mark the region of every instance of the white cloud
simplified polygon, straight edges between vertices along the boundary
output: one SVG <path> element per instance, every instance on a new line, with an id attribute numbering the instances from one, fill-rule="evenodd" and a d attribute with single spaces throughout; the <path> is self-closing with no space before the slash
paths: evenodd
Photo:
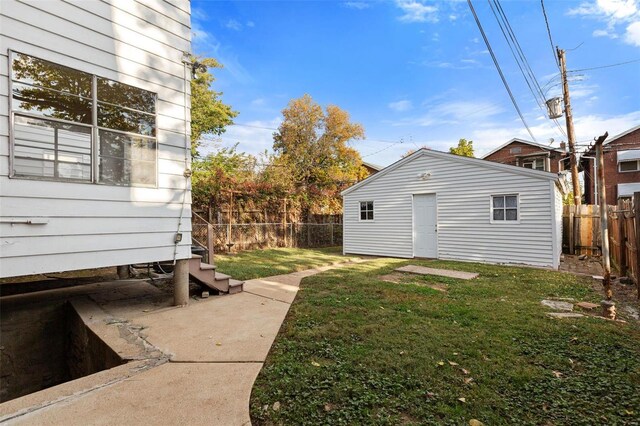
<path id="1" fill-rule="evenodd" d="M 360 10 L 366 9 L 370 7 L 370 4 L 363 1 L 349 1 L 342 3 L 342 5 L 347 8 L 353 9 Z"/>
<path id="2" fill-rule="evenodd" d="M 628 44 L 634 45 L 640 47 L 640 21 L 629 24 L 631 25 L 627 27 L 624 39 Z"/>
<path id="3" fill-rule="evenodd" d="M 404 112 L 412 109 L 413 107 L 412 102 L 409 100 L 400 100 L 402 101 L 392 102 L 387 105 L 391 109 L 397 112 Z"/>
<path id="4" fill-rule="evenodd" d="M 255 23 L 252 21 L 247 21 L 246 24 L 247 27 L 251 28 L 255 27 Z"/>
<path id="5" fill-rule="evenodd" d="M 597 20 L 606 23 L 606 29 L 597 29 L 591 34 L 595 37 L 608 37 L 614 39 L 621 38 L 625 43 L 640 47 L 640 0 L 598 0 L 595 2 L 588 2 L 582 3 L 577 7 L 569 10 L 567 14 L 571 16 L 581 16 Z M 625 37 L 620 37 L 623 33 Z"/>
<path id="6" fill-rule="evenodd" d="M 438 22 L 438 18 L 437 13 L 439 9 L 435 6 L 427 5 L 415 0 L 397 0 L 396 5 L 401 9 L 404 14 L 398 18 L 400 21 L 409 23 L 422 22 L 427 22 L 434 23 Z"/>
<path id="7" fill-rule="evenodd" d="M 255 155 L 262 153 L 265 149 L 270 150 L 273 145 L 273 129 L 277 129 L 281 122 L 281 117 L 277 117 L 270 120 L 258 120 L 250 121 L 242 125 L 234 125 L 228 126 L 225 133 L 220 137 L 214 137 L 211 144 L 204 143 L 201 151 L 203 155 L 213 152 L 218 145 L 231 146 L 238 142 L 238 150 L 244 152 Z"/>
<path id="8" fill-rule="evenodd" d="M 609 31 L 605 30 L 594 30 L 592 34 L 595 37 L 606 37 L 614 39 L 618 38 L 618 35 Z"/>
<path id="9" fill-rule="evenodd" d="M 242 28 L 242 24 L 236 20 L 234 19 L 230 19 L 230 20 L 226 22 L 225 27 L 236 31 L 240 31 Z"/>
<path id="10" fill-rule="evenodd" d="M 252 100 L 251 103 L 252 106 L 263 106 L 266 104 L 266 100 L 263 98 L 259 98 Z"/>

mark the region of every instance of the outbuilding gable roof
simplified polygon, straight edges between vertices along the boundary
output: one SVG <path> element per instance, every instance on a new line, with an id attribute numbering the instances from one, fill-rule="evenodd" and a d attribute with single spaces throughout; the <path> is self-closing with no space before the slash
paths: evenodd
<path id="1" fill-rule="evenodd" d="M 517 138 L 513 138 L 504 144 L 495 149 L 491 151 L 487 154 L 482 157 L 482 159 L 485 159 L 491 155 L 499 151 L 505 147 L 515 142 L 523 143 L 529 145 L 537 147 L 543 149 L 547 151 L 552 151 L 565 152 L 559 148 L 555 148 L 545 145 L 540 144 L 533 142 Z"/>
<path id="2" fill-rule="evenodd" d="M 380 178 L 407 163 L 423 156 L 448 160 L 503 171 L 518 175 L 528 176 L 553 181 L 559 181 L 559 176 L 553 173 L 504 164 L 476 158 L 461 156 L 443 152 L 422 148 L 408 156 L 403 158 L 381 170 L 381 171 L 346 189 L 340 194 L 343 196 L 357 189 L 362 187 L 375 180 Z"/>

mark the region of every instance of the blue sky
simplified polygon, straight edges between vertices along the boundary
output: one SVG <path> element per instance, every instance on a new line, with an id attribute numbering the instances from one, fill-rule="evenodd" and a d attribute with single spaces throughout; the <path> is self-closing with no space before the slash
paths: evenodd
<path id="1" fill-rule="evenodd" d="M 368 138 L 352 143 L 366 161 L 387 166 L 409 149 L 424 146 L 445 151 L 461 138 L 473 139 L 477 157 L 515 137 L 531 140 L 509 98 L 484 43 L 466 1 L 192 1 L 192 6 L 193 50 L 196 54 L 216 57 L 226 68 L 216 71 L 215 89 L 224 93 L 223 100 L 241 113 L 216 144 L 226 146 L 239 142 L 240 150 L 255 154 L 271 148 L 273 133 L 289 100 L 309 93 L 320 105 L 335 104 L 350 112 L 353 121 L 363 124 Z M 568 70 L 579 70 L 630 61 L 634 63 L 572 73 L 570 86 L 577 140 L 584 145 L 607 130 L 612 136 L 640 123 L 640 0 L 546 1 L 545 5 L 554 43 L 567 51 Z M 535 76 L 548 98 L 562 94 L 557 69 L 539 0 L 515 1 L 501 0 L 502 7 Z M 515 61 L 487 1 L 474 0 L 474 6 L 518 104 L 537 142 L 547 144 L 553 138 L 553 147 L 566 138 L 538 106 Z M 215 146 L 207 141 L 204 151 Z"/>

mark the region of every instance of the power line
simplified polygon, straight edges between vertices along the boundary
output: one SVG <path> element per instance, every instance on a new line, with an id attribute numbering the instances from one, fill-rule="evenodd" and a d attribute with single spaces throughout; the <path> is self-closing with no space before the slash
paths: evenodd
<path id="1" fill-rule="evenodd" d="M 473 6 L 471 0 L 467 0 L 467 2 L 473 15 L 477 25 L 480 31 L 486 46 L 499 73 L 504 86 L 507 91 L 512 102 L 523 124 L 534 141 L 538 142 L 537 141 L 526 122 L 509 86 L 500 67 L 496 57 L 490 44 Z"/>
<path id="2" fill-rule="evenodd" d="M 577 72 L 595 70 L 614 67 L 628 64 L 633 63 L 640 62 L 640 59 L 634 59 L 636 60 L 632 60 L 624 62 L 617 63 L 601 66 L 586 68 L 567 71 L 572 73 Z"/>
<path id="3" fill-rule="evenodd" d="M 547 111 L 545 106 L 546 102 L 545 96 L 524 52 L 499 0 L 492 0 L 495 5 L 495 9 L 490 0 L 488 0 L 491 9 L 510 50 L 526 83 L 538 106 L 546 116 Z M 557 132 L 561 137 L 566 135 L 566 134 L 556 119 L 551 119 L 557 128 Z"/>
<path id="4" fill-rule="evenodd" d="M 544 0 L 541 0 L 541 6 L 544 17 L 545 22 L 549 40 L 551 49 L 552 49 L 552 54 L 556 63 L 557 66 L 560 67 L 560 65 L 554 49 L 555 44 L 553 42 L 547 15 L 544 3 Z"/>

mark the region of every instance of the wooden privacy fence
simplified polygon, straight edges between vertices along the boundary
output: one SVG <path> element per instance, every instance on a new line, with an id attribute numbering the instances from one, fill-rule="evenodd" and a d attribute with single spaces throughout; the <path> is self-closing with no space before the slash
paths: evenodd
<path id="1" fill-rule="evenodd" d="M 621 276 L 630 276 L 637 284 L 639 279 L 638 250 L 638 230 L 640 219 L 638 216 L 639 207 L 637 202 L 635 210 L 631 201 L 624 201 L 615 206 L 608 206 L 608 229 L 610 245 L 610 254 L 611 262 L 619 272 Z"/>
<path id="2" fill-rule="evenodd" d="M 569 254 L 597 256 L 601 255 L 601 244 L 600 217 L 599 210 L 597 205 L 565 205 L 563 208 L 563 252 Z"/>

